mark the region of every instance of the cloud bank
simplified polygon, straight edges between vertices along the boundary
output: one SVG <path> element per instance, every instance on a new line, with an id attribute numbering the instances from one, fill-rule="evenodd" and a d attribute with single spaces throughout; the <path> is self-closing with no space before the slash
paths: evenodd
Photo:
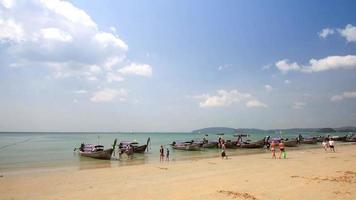
<path id="1" fill-rule="evenodd" d="M 295 62 L 291 62 L 287 59 L 280 60 L 275 63 L 276 67 L 283 73 L 286 73 L 292 71 L 298 71 L 308 73 L 325 71 L 329 70 L 346 69 L 356 69 L 356 55 L 348 55 L 344 56 L 330 56 L 317 60 L 319 59 L 310 59 L 309 63 L 305 65 L 301 65 Z"/>
<path id="2" fill-rule="evenodd" d="M 58 0 L 36 0 L 22 1 L 0 0 L 0 46 L 0 67 L 32 67 L 36 66 L 35 70 L 45 70 L 50 72 L 50 77 L 57 79 L 72 77 L 80 78 L 80 80 L 113 82 L 114 81 L 125 81 L 124 75 L 135 75 L 149 77 L 152 75 L 152 69 L 150 65 L 126 61 L 126 54 L 128 50 L 128 45 L 117 35 L 115 27 L 110 27 L 111 32 L 107 32 L 100 29 L 93 19 L 83 10 L 75 6 L 70 2 Z M 105 94 L 109 94 L 108 89 L 98 96 L 96 92 L 91 100 L 95 102 L 105 99 L 114 99 L 107 96 L 105 98 L 99 98 Z M 118 94 L 111 91 L 111 94 Z"/>
<path id="3" fill-rule="evenodd" d="M 247 93 L 242 93 L 236 90 L 227 91 L 225 90 L 218 90 L 216 95 L 205 94 L 194 96 L 194 98 L 200 100 L 199 102 L 199 106 L 203 108 L 218 107 L 226 107 L 232 105 L 232 104 L 241 102 L 245 102 L 246 107 L 252 108 L 261 107 L 267 107 L 267 105 L 254 98 L 251 94 Z"/>
<path id="4" fill-rule="evenodd" d="M 339 95 L 336 95 L 332 96 L 330 100 L 333 101 L 339 101 L 349 98 L 356 98 L 356 92 L 352 91 L 348 92 L 345 92 Z"/>

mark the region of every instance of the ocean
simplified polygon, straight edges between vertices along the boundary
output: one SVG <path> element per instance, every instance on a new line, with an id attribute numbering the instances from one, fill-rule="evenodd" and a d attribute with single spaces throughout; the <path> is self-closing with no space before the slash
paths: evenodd
<path id="1" fill-rule="evenodd" d="M 185 141 L 203 138 L 205 134 L 193 133 L 174 133 L 170 132 L 164 133 L 109 133 L 65 132 L 61 133 L 57 132 L 23 133 L 10 133 L 2 132 L 0 135 L 0 174 L 4 175 L 14 175 L 24 173 L 32 173 L 57 170 L 70 170 L 75 169 L 80 170 L 105 167 L 116 167 L 139 164 L 152 163 L 159 162 L 159 151 L 160 145 L 164 145 L 165 150 L 169 148 L 171 162 L 182 160 L 219 156 L 220 149 L 207 149 L 200 151 L 184 151 L 172 149 L 170 145 L 173 141 L 181 140 Z M 121 159 L 103 160 L 98 160 L 79 156 L 77 152 L 73 152 L 74 148 L 79 147 L 82 142 L 96 144 L 101 144 L 108 148 L 113 144 L 115 138 L 119 141 L 136 141 L 141 144 L 145 144 L 149 136 L 151 138 L 151 142 L 146 153 L 142 154 L 134 154 L 133 158 L 128 158 L 125 154 Z M 297 133 L 268 132 L 262 131 L 260 132 L 248 133 L 252 141 L 261 139 L 267 135 L 274 137 L 280 136 L 294 138 L 299 134 Z M 266 149 L 227 149 L 228 155 L 233 155 L 257 153 L 265 153 Z M 219 136 L 215 134 L 208 134 L 208 140 L 216 140 Z M 225 134 L 223 139 L 233 139 L 233 134 Z M 297 148 L 311 148 L 319 147 L 319 145 L 310 145 Z M 345 135 L 345 133 L 332 133 L 332 135 Z M 316 133 L 304 133 L 311 135 L 319 135 Z"/>

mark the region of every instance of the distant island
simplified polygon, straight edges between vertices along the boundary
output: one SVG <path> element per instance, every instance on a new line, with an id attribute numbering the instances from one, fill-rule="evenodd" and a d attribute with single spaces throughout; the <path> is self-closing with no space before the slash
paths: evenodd
<path id="1" fill-rule="evenodd" d="M 193 129 L 192 133 L 199 133 L 203 134 L 216 133 L 214 134 L 221 133 L 229 134 L 238 133 L 244 133 L 265 132 L 275 132 L 279 131 L 288 132 L 315 132 L 324 133 L 345 132 L 356 132 L 356 127 L 350 126 L 346 126 L 348 127 L 330 128 L 301 128 L 281 129 L 272 129 L 266 130 L 262 129 L 246 128 L 240 128 L 220 127 L 211 127 L 194 130 Z"/>

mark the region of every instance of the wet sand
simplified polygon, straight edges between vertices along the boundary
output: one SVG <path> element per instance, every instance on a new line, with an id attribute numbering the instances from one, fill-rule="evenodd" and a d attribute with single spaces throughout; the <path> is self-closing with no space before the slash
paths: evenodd
<path id="1" fill-rule="evenodd" d="M 233 199 L 250 200 L 261 199 L 272 200 L 281 199 L 285 200 L 304 199 L 351 199 L 356 199 L 356 145 L 336 146 L 337 153 L 326 152 L 322 149 L 307 149 L 288 152 L 288 159 L 271 159 L 270 153 L 251 155 L 235 156 L 223 161 L 220 157 L 204 159 L 129 166 L 109 168 L 52 172 L 0 177 L 0 199 L 10 200 L 15 199 L 34 199 L 38 200 L 45 199 L 103 199 L 107 200 L 114 199 L 152 199 L 156 200 L 179 199 L 193 199 L 222 200 Z"/>

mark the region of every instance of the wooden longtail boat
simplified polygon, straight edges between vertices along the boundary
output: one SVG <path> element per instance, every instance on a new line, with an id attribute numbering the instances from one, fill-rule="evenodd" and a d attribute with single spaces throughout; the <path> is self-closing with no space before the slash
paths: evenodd
<path id="1" fill-rule="evenodd" d="M 332 139 L 335 141 L 341 141 L 345 142 L 347 139 L 347 135 L 343 136 L 331 136 L 331 140 Z"/>
<path id="2" fill-rule="evenodd" d="M 89 157 L 97 159 L 110 160 L 116 144 L 117 140 L 115 139 L 114 143 L 113 148 L 111 148 L 104 150 L 104 146 L 103 145 L 87 144 L 82 143 L 80 148 L 79 149 L 79 154 L 84 157 Z"/>
<path id="3" fill-rule="evenodd" d="M 356 142 L 356 135 L 352 135 L 346 138 L 346 142 Z"/>
<path id="4" fill-rule="evenodd" d="M 197 151 L 201 150 L 200 145 L 201 144 L 186 142 L 173 142 L 172 144 L 172 148 L 175 149 L 182 150 L 193 151 Z"/>
<path id="5" fill-rule="evenodd" d="M 216 141 L 208 141 L 207 143 L 203 143 L 202 146 L 204 148 L 217 148 L 218 146 L 218 142 Z"/>
<path id="6" fill-rule="evenodd" d="M 299 142 L 302 144 L 316 144 L 318 140 L 314 138 L 304 138 Z"/>
<path id="7" fill-rule="evenodd" d="M 147 148 L 149 143 L 150 143 L 150 138 L 148 138 L 146 144 L 144 145 L 139 145 L 139 143 L 135 141 L 122 141 L 118 146 L 118 147 L 122 152 L 126 152 L 126 150 L 131 149 L 132 151 L 132 153 L 143 153 L 145 152 Z"/>
<path id="8" fill-rule="evenodd" d="M 298 146 L 298 141 L 296 140 L 286 140 L 288 141 L 283 141 L 285 147 L 294 147 Z"/>

